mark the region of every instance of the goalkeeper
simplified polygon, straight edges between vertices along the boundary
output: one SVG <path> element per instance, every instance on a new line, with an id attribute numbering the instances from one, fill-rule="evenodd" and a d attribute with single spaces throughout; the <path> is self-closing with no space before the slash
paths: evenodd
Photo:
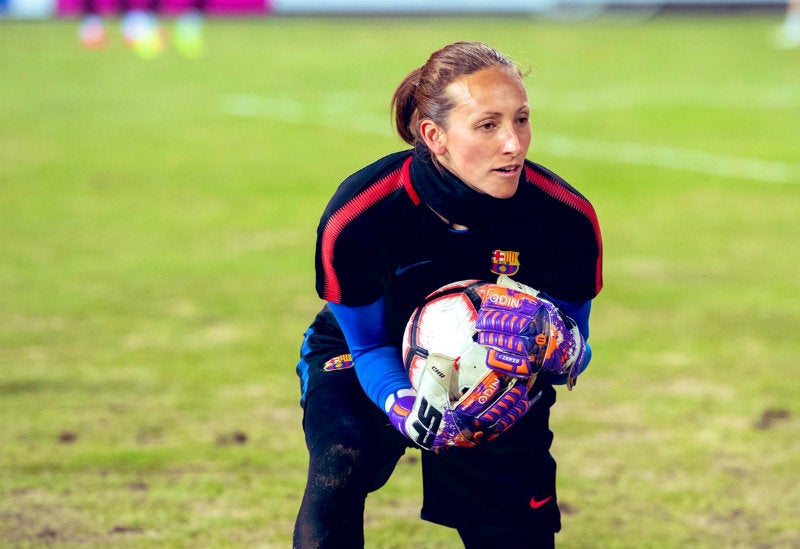
<path id="1" fill-rule="evenodd" d="M 587 345 L 590 305 L 602 286 L 601 237 L 594 209 L 583 196 L 548 169 L 526 159 L 531 140 L 530 109 L 521 71 L 501 53 L 480 43 L 459 42 L 440 49 L 402 81 L 391 100 L 397 132 L 412 148 L 383 157 L 347 178 L 333 195 L 319 222 L 316 250 L 316 288 L 325 305 L 305 334 L 297 370 L 301 383 L 304 428 L 309 455 L 308 481 L 295 525 L 294 548 L 355 548 L 364 546 L 363 516 L 367 494 L 383 486 L 407 447 L 421 447 L 424 493 L 422 518 L 457 530 L 466 548 L 552 548 L 561 523 L 556 494 L 556 463 L 550 454 L 549 410 L 556 400 L 555 384 L 573 384 L 592 356 Z M 465 447 L 462 426 L 449 411 L 437 409 L 423 384 L 413 390 L 400 357 L 402 333 L 411 312 L 433 290 L 456 280 L 477 279 L 494 282 L 504 275 L 481 308 L 477 336 L 487 367 L 524 380 L 510 407 L 490 403 L 469 411 L 481 419 L 475 447 Z"/>

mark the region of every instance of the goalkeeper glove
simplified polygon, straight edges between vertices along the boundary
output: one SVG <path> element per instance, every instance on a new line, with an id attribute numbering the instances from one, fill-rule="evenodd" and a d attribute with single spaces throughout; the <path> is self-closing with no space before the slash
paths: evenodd
<path id="1" fill-rule="evenodd" d="M 575 323 L 550 302 L 538 296 L 538 291 L 501 276 L 498 283 L 487 287 L 476 325 L 478 343 L 489 348 L 485 362 L 489 368 L 514 377 L 525 379 L 539 372 L 556 375 L 566 375 L 568 388 L 572 388 L 582 365 L 586 347 L 585 341 Z"/>
<path id="2" fill-rule="evenodd" d="M 430 354 L 427 359 L 416 391 L 412 389 L 398 391 L 386 400 L 385 409 L 391 423 L 404 435 L 421 448 L 436 451 L 451 447 L 471 447 L 483 441 L 493 440 L 512 425 L 530 409 L 526 385 L 518 380 L 490 370 L 461 396 L 454 388 L 456 384 L 452 383 L 456 360 L 442 355 Z M 486 350 L 474 344 L 460 360 L 486 360 Z"/>

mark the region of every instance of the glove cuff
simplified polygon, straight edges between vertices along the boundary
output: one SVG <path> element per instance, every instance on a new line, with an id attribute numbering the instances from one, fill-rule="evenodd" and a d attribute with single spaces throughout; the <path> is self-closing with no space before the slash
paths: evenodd
<path id="1" fill-rule="evenodd" d="M 402 398 L 407 397 L 416 397 L 417 392 L 413 389 L 402 389 L 390 395 L 386 400 L 384 404 L 384 412 L 388 414 L 394 405 L 396 401 Z"/>
<path id="2" fill-rule="evenodd" d="M 541 291 L 510 278 L 506 275 L 499 275 L 496 284 L 500 286 L 513 289 L 531 295 L 529 296 L 538 297 Z"/>

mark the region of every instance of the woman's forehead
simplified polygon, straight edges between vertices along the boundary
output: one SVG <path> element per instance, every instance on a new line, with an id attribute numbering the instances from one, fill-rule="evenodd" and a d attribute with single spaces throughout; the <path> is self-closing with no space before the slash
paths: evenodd
<path id="1" fill-rule="evenodd" d="M 506 109 L 511 108 L 516 109 L 528 106 L 527 93 L 520 77 L 507 69 L 499 68 L 488 68 L 460 78 L 448 86 L 447 92 L 455 108 L 478 110 L 501 108 Z"/>

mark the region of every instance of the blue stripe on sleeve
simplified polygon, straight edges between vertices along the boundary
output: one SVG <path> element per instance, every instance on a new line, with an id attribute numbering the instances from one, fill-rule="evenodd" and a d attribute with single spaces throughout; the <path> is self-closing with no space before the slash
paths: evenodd
<path id="1" fill-rule="evenodd" d="M 542 294 L 544 298 L 553 303 L 560 310 L 575 322 L 584 338 L 588 341 L 589 335 L 589 318 L 591 310 L 591 300 L 583 302 L 569 302 L 557 300 L 550 297 L 545 294 Z"/>
<path id="2" fill-rule="evenodd" d="M 296 368 L 296 373 L 300 379 L 301 389 L 301 394 L 300 405 L 304 408 L 308 389 L 309 371 L 309 366 L 304 357 L 310 350 L 308 341 L 309 337 L 314 331 L 310 328 L 305 332 L 300 351 L 301 357 Z"/>
<path id="3" fill-rule="evenodd" d="M 389 345 L 388 339 L 385 302 L 382 296 L 378 301 L 366 306 L 352 307 L 339 304 L 329 303 L 330 308 L 343 332 L 352 356 L 356 374 L 366 394 L 382 411 L 387 398 L 398 390 L 411 388 L 411 384 L 403 366 L 400 349 Z"/>

